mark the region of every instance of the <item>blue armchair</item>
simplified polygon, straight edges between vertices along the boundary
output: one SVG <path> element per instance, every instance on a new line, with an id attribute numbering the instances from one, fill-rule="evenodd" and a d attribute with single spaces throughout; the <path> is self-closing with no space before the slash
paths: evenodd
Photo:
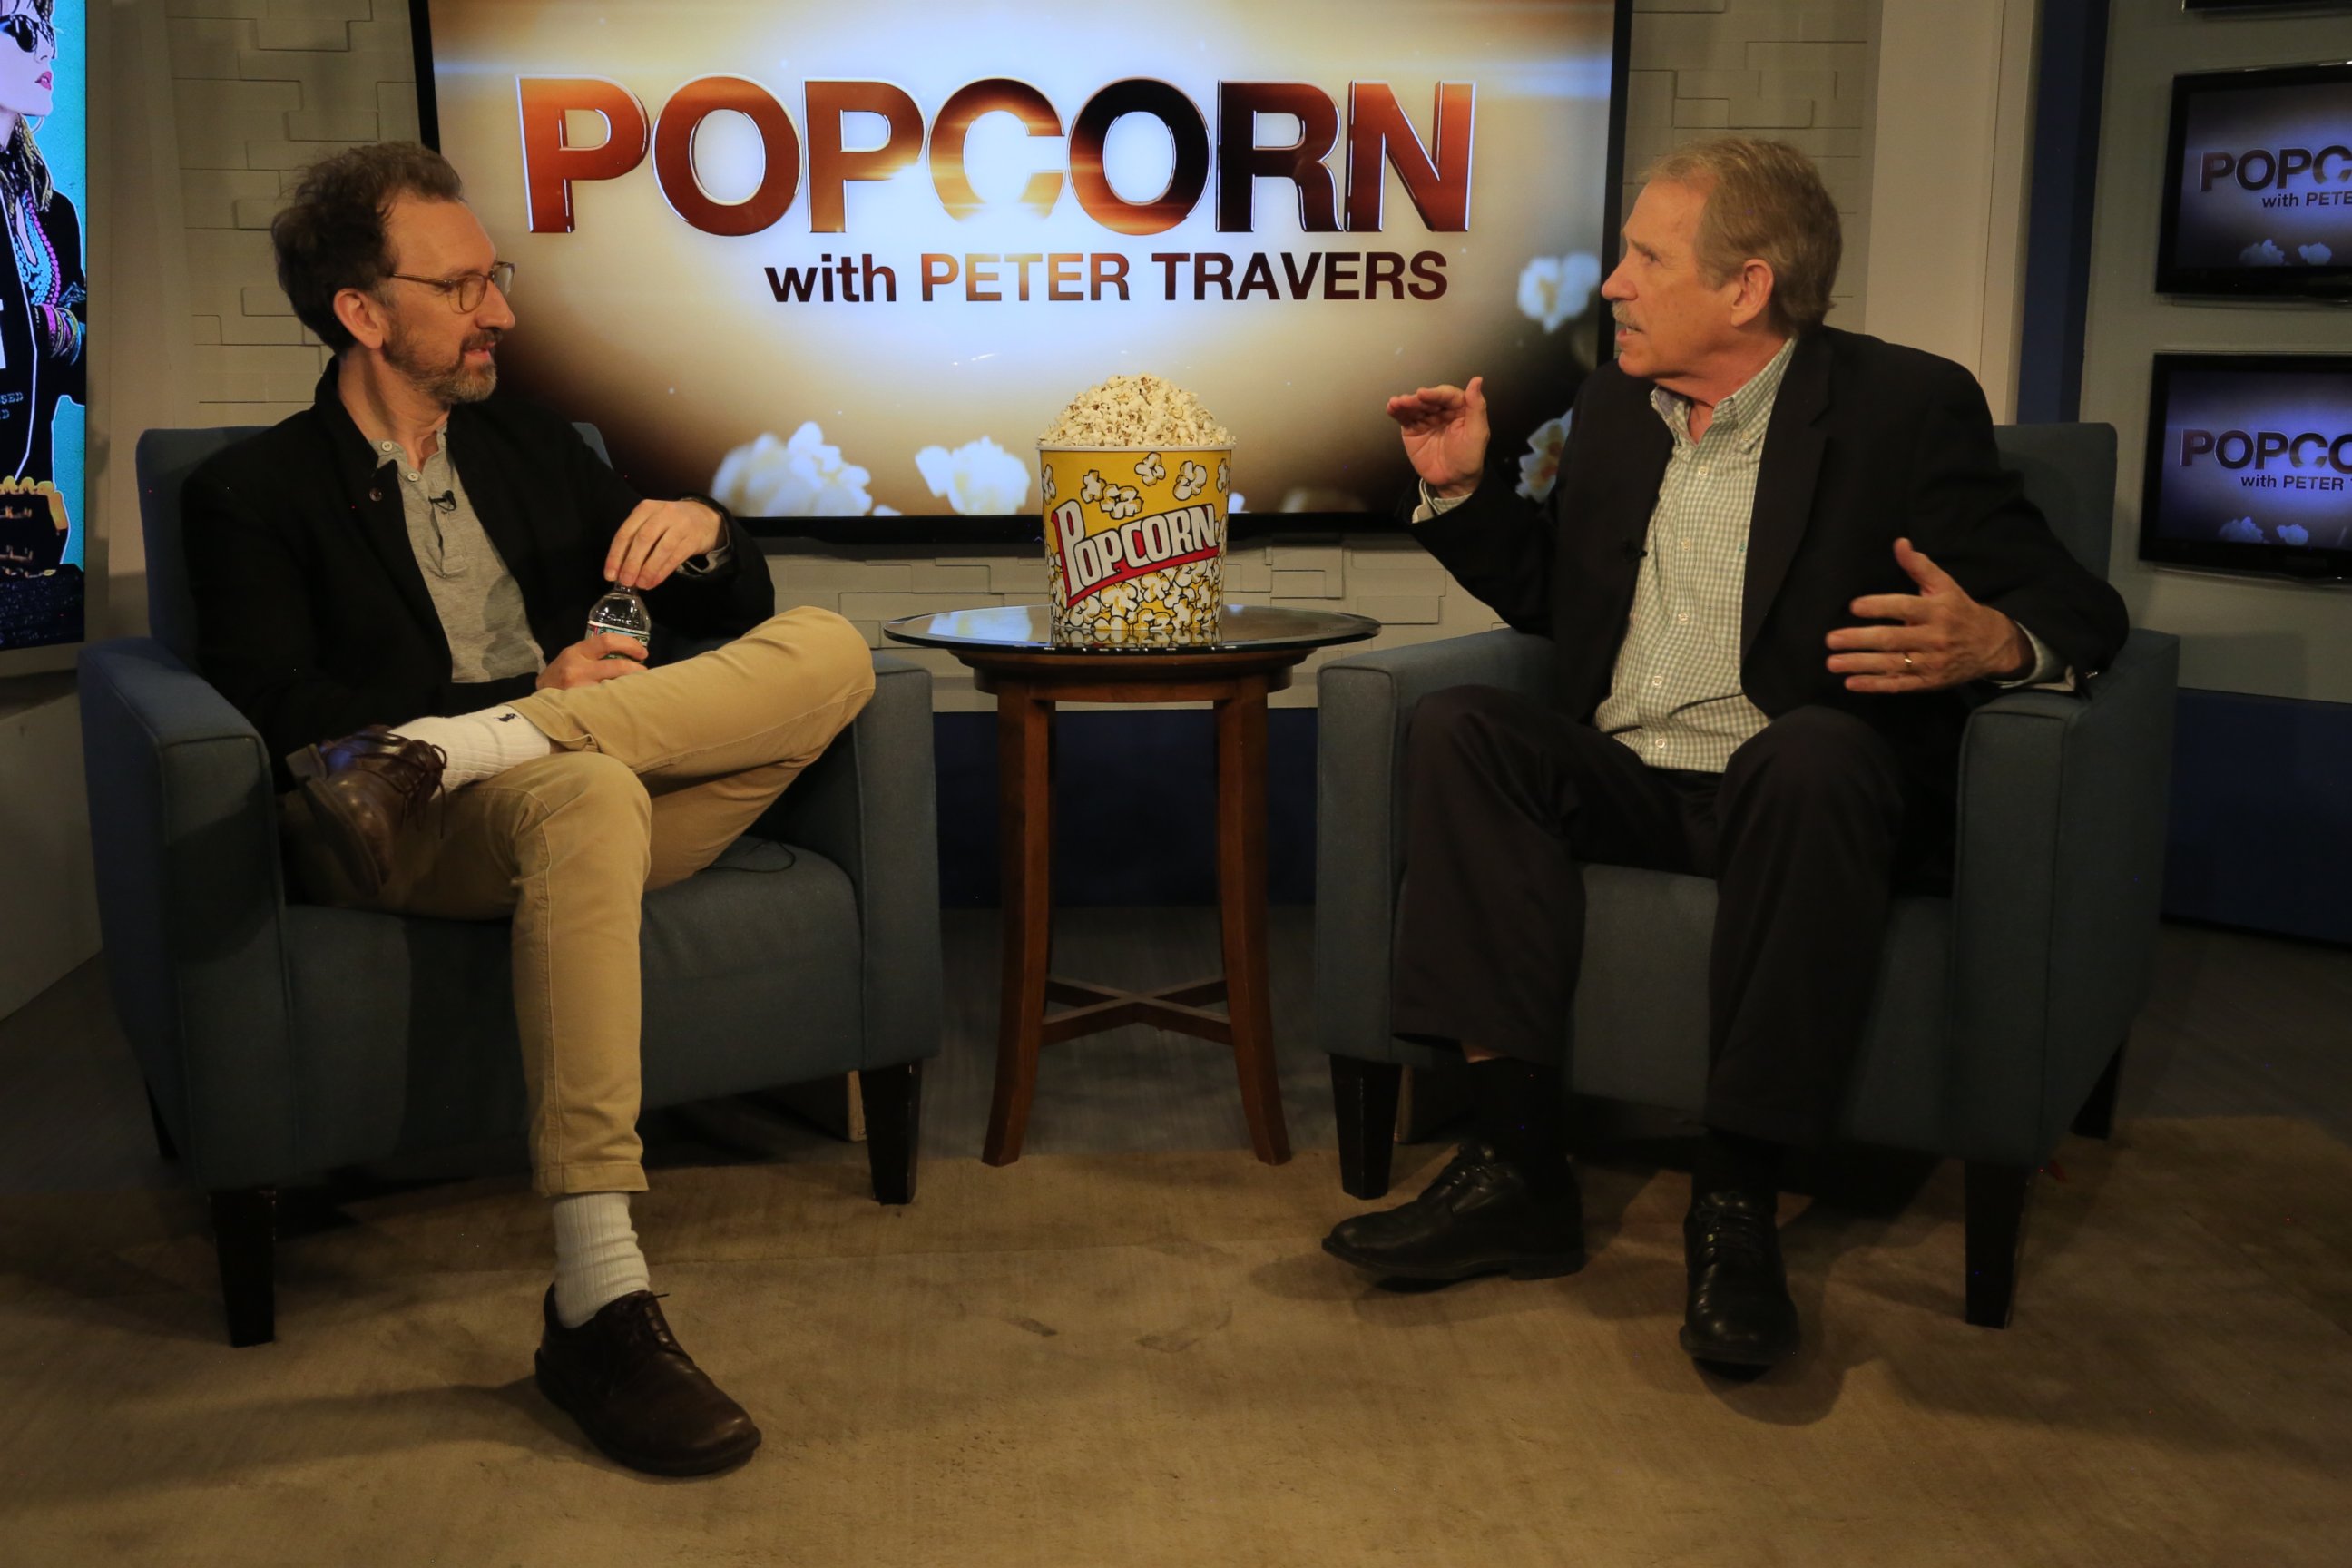
<path id="1" fill-rule="evenodd" d="M 1966 1161 L 1967 1321 L 1996 1328 L 2009 1321 L 2028 1181 L 2068 1129 L 2106 1136 L 2124 1039 L 2146 993 L 2153 960 L 2164 846 L 2178 639 L 2139 630 L 2084 698 L 2026 691 L 2002 693 L 1972 713 L 1963 743 L 1956 876 L 1951 897 L 1899 896 L 1889 919 L 1875 1004 L 1845 1110 L 1843 1133 L 1855 1141 Z M 1552 665 L 1548 643 L 1501 630 L 1337 660 L 1320 671 L 1316 988 L 1319 1043 L 1331 1055 L 1346 1190 L 1366 1199 L 1386 1193 L 1401 1068 L 1440 1065 L 1441 1055 L 1389 1033 L 1391 944 L 1402 865 L 1402 740 L 1415 703 L 1433 689 L 1483 683 L 1544 696 Z M 1697 1112 L 1707 1076 L 1706 964 L 1716 892 L 1707 878 L 1591 865 L 1584 959 L 1570 1035 L 1568 1091 Z M 2116 436 L 2104 425 L 2001 427 L 2000 453 L 2075 558 L 2105 575 L 2113 509 Z"/>
<path id="2" fill-rule="evenodd" d="M 210 1193 L 232 1343 L 274 1338 L 273 1189 L 303 1174 L 519 1131 L 525 1109 L 504 922 L 458 922 L 307 905 L 289 900 L 281 868 L 269 757 L 257 732 L 194 668 L 195 635 L 178 516 L 183 480 L 203 461 L 247 430 L 150 430 L 137 448 L 153 637 L 98 643 L 81 655 L 79 691 L 100 915 L 114 1005 L 147 1081 L 159 1137 Z M 851 728 L 712 868 L 645 899 L 644 1103 L 649 1108 L 859 1071 L 876 1197 L 908 1203 L 915 1188 L 921 1062 L 938 1052 L 942 1005 L 929 673 L 902 660 L 877 655 L 876 696 Z"/>

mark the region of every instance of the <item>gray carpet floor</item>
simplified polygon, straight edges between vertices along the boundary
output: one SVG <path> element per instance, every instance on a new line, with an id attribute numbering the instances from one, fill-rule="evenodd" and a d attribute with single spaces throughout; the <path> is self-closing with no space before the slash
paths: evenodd
<path id="1" fill-rule="evenodd" d="M 910 1210 L 882 1211 L 864 1193 L 861 1151 L 772 1106 L 734 1100 L 664 1116 L 650 1131 L 657 1176 L 637 1215 L 683 1338 L 761 1418 L 769 1446 L 739 1474 L 703 1483 L 649 1482 L 607 1466 L 530 1389 L 528 1353 L 547 1239 L 511 1148 L 467 1151 L 294 1204 L 281 1256 L 281 1341 L 263 1351 L 225 1348 L 199 1202 L 154 1153 L 139 1084 L 92 964 L 0 1025 L 0 1563 L 2288 1563 L 2339 1562 L 2343 1461 L 2352 1433 L 2352 952 L 2174 927 L 2123 1079 L 2124 1129 L 2112 1146 L 2073 1140 L 2037 1187 L 2016 1326 L 1996 1334 L 1961 1323 L 1958 1171 L 1867 1159 L 1823 1167 L 1785 1212 L 1792 1279 L 1809 1330 L 1800 1362 L 1750 1384 L 1703 1374 L 1676 1352 L 1680 1128 L 1656 1120 L 1606 1127 L 1586 1173 L 1596 1256 L 1574 1279 L 1407 1294 L 1377 1289 L 1320 1256 L 1314 1239 L 1355 1205 L 1338 1191 L 1324 1066 L 1308 1047 L 1307 912 L 1277 910 L 1273 950 L 1285 1098 L 1300 1159 L 1276 1171 L 1248 1158 L 1229 1061 L 1213 1047 L 1134 1028 L 1055 1048 L 1046 1058 L 1027 1157 L 1003 1172 L 977 1164 L 992 1044 L 993 928 L 986 914 L 949 917 L 950 1036 L 927 1083 L 923 1188 Z M 1118 984 L 1156 985 L 1214 969 L 1214 926 L 1202 910 L 1087 911 L 1064 921 L 1059 966 Z M 1398 1186 L 1415 1187 L 1445 1149 L 1401 1151 Z"/>

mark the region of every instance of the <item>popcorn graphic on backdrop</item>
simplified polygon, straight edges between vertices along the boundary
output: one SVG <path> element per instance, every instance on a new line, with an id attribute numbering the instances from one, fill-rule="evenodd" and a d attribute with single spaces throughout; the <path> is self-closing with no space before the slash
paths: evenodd
<path id="1" fill-rule="evenodd" d="M 1164 479 L 1167 472 L 1162 456 L 1155 452 L 1148 455 L 1135 465 L 1135 473 L 1145 484 L 1157 484 Z"/>
<path id="2" fill-rule="evenodd" d="M 999 515 L 1018 512 L 1025 508 L 1029 481 L 1026 463 L 984 436 L 950 451 L 936 446 L 925 447 L 915 456 L 915 463 L 933 495 L 947 499 L 957 515 Z"/>
<path id="3" fill-rule="evenodd" d="M 2324 266 L 2332 262 L 2332 249 L 2323 242 L 2298 246 L 2297 254 L 2305 263 L 2314 266 Z"/>
<path id="4" fill-rule="evenodd" d="M 1044 501 L 1050 507 L 1057 497 L 1057 489 L 1053 469 L 1049 465 L 1040 465 L 1040 487 Z"/>
<path id="5" fill-rule="evenodd" d="M 727 454 L 709 486 L 713 497 L 737 514 L 751 517 L 864 516 L 875 510 L 866 488 L 872 477 L 867 469 L 843 461 L 840 447 L 824 443 L 820 426 L 813 420 L 801 425 L 787 441 L 767 433 Z"/>
<path id="6" fill-rule="evenodd" d="M 2233 542 L 2260 543 L 2264 542 L 2264 535 L 2260 526 L 2250 516 L 2224 522 L 2217 532 L 2221 540 Z"/>
<path id="7" fill-rule="evenodd" d="M 1101 505 L 1105 514 L 1116 521 L 1124 521 L 1139 514 L 1142 505 L 1140 494 L 1135 488 L 1113 485 L 1106 487 Z"/>
<path id="8" fill-rule="evenodd" d="M 1528 452 L 1519 458 L 1520 479 L 1516 490 L 1520 496 L 1538 502 L 1546 499 L 1555 485 L 1572 412 L 1540 425 L 1530 435 Z"/>
<path id="9" fill-rule="evenodd" d="M 2297 524 L 2289 523 L 2280 525 L 2275 531 L 2280 542 L 2289 545 L 2300 547 L 2308 544 L 2310 536 L 2306 529 Z"/>
<path id="10" fill-rule="evenodd" d="M 1522 314 L 1540 324 L 1547 332 L 1584 314 L 1602 274 L 1598 258 L 1589 253 L 1576 252 L 1565 256 L 1535 258 L 1523 269 L 1518 281 L 1517 304 Z"/>
<path id="11" fill-rule="evenodd" d="M 2258 243 L 2248 247 L 2241 252 L 2239 258 L 2243 265 L 2261 267 L 2282 266 L 2286 262 L 2286 253 L 2269 238 L 2265 237 Z"/>
<path id="12" fill-rule="evenodd" d="M 1179 503 L 1188 501 L 1206 489 L 1209 478 L 1208 471 L 1203 465 L 1186 459 L 1181 464 L 1173 491 L 1174 498 Z"/>
<path id="13" fill-rule="evenodd" d="M 1230 461 L 1222 459 L 1218 462 L 1216 479 L 1217 488 L 1221 494 L 1229 489 Z M 1238 510 L 1237 506 L 1232 510 Z"/>
<path id="14" fill-rule="evenodd" d="M 1104 493 L 1105 483 L 1098 471 L 1089 469 L 1083 478 L 1079 499 L 1083 504 L 1091 505 L 1096 504 Z"/>

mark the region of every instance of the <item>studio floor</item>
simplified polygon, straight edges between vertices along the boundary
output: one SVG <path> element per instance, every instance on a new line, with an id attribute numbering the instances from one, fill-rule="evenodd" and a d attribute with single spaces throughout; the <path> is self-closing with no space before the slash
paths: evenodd
<path id="1" fill-rule="evenodd" d="M 2168 927 L 2156 992 L 2133 1037 L 2113 1143 L 2071 1140 L 2036 1189 L 2015 1325 L 1997 1333 L 1961 1322 L 1958 1170 L 1887 1158 L 1832 1161 L 1783 1205 L 1792 1281 L 1808 1331 L 1798 1361 L 1750 1384 L 1704 1374 L 1677 1353 L 1682 1129 L 1635 1115 L 1599 1127 L 1585 1174 L 1595 1255 L 1571 1279 L 1384 1291 L 1322 1257 L 1316 1237 L 1357 1205 L 1339 1190 L 1325 1065 L 1311 1048 L 1310 911 L 1275 911 L 1275 1002 L 1295 1161 L 1272 1170 L 1249 1158 L 1229 1062 L 1213 1047 L 1134 1027 L 1049 1052 L 1024 1159 L 1002 1171 L 977 1163 L 992 1063 L 993 915 L 948 916 L 948 1038 L 927 1079 L 922 1186 L 911 1208 L 883 1211 L 865 1194 L 862 1152 L 768 1104 L 726 1101 L 652 1119 L 653 1184 L 638 1220 L 680 1336 L 762 1420 L 768 1445 L 742 1471 L 701 1483 L 652 1481 L 610 1467 L 535 1394 L 527 1373 L 547 1238 L 511 1149 L 472 1150 L 291 1205 L 276 1345 L 226 1349 L 199 1202 L 155 1154 L 139 1083 L 92 963 L 0 1024 L 0 1562 L 32 1563 L 2317 1563 L 2341 1561 L 2342 1456 L 2352 1449 L 2352 952 L 2230 932 Z M 1129 985 L 1176 983 L 1216 967 L 1208 910 L 1083 910 L 1063 920 L 1056 966 Z M 1399 1190 L 1417 1187 L 1447 1152 L 1443 1139 L 1399 1152 Z"/>

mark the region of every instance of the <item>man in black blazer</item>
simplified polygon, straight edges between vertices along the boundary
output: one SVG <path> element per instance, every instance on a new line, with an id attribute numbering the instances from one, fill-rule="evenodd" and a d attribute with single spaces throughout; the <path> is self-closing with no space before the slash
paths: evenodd
<path id="1" fill-rule="evenodd" d="M 1948 879 L 1960 732 L 1969 710 L 1998 686 L 2048 683 L 2079 690 L 2119 649 L 2126 626 L 2120 597 L 2071 557 L 1997 462 L 1988 407 L 1972 376 L 1948 360 L 1822 326 L 1840 250 L 1837 213 L 1809 161 L 1784 144 L 1726 138 L 1676 151 L 1654 168 L 1623 229 L 1624 257 L 1601 290 L 1615 307 L 1617 354 L 1579 394 L 1554 489 L 1539 505 L 1489 470 L 1482 383 L 1423 389 L 1389 401 L 1423 484 L 1415 533 L 1457 580 L 1514 626 L 1555 641 L 1558 680 L 1550 706 L 1480 687 L 1435 692 L 1414 711 L 1407 747 L 1406 867 L 1396 946 L 1394 1026 L 1402 1036 L 1457 1044 L 1470 1060 L 1479 1131 L 1425 1193 L 1402 1208 L 1344 1221 L 1324 1244 L 1336 1256 L 1386 1275 L 1442 1279 L 1504 1270 L 1526 1278 L 1570 1272 L 1583 1260 L 1577 1189 L 1561 1142 L 1559 1065 L 1584 930 L 1580 860 L 1705 873 L 1720 884 L 1710 982 L 1712 1065 L 1686 1237 L 1685 1351 L 1706 1363 L 1769 1365 L 1798 1343 L 1774 1224 L 1780 1153 L 1832 1132 L 1869 1005 L 1884 921 L 1896 881 Z"/>
<path id="2" fill-rule="evenodd" d="M 185 540 L 204 672 L 251 720 L 299 789 L 284 797 L 290 861 L 320 901 L 457 919 L 509 919 L 535 1186 L 551 1200 L 557 1254 L 536 1364 L 539 1384 L 614 1458 L 660 1474 L 706 1473 L 741 1461 L 759 1445 L 759 1428 L 682 1351 L 662 1317 L 629 1216 L 629 1194 L 646 1186 L 635 1125 L 639 1105 L 640 906 L 645 890 L 689 877 L 729 846 L 856 715 L 874 689 L 868 649 L 849 623 L 818 609 L 775 614 L 773 588 L 755 542 L 715 501 L 641 500 L 556 413 L 492 395 L 512 279 L 438 153 L 399 142 L 357 148 L 315 165 L 272 228 L 280 279 L 299 318 L 334 353 L 311 407 L 204 465 L 184 487 Z M 725 646 L 652 668 L 645 642 L 588 626 L 591 606 L 613 586 L 642 592 L 658 630 Z"/>

